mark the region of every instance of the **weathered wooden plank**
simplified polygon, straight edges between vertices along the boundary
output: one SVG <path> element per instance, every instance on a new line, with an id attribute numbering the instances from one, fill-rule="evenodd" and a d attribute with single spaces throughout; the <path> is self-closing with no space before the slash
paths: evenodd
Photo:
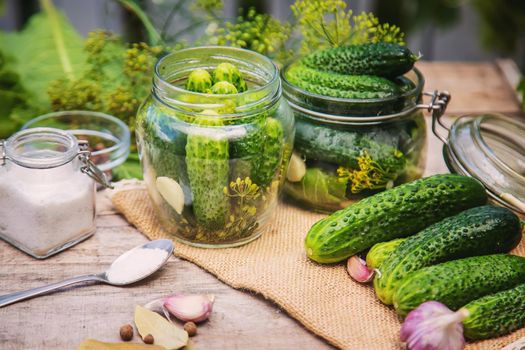
<path id="1" fill-rule="evenodd" d="M 515 97 L 514 87 L 511 87 L 507 81 L 502 75 L 496 64 L 491 63 L 455 62 L 430 62 L 422 61 L 415 64 L 425 76 L 426 81 L 425 90 L 432 91 L 435 89 L 442 90 L 447 90 L 452 94 L 452 99 L 448 109 L 448 114 L 461 114 L 493 111 L 492 112 L 514 113 L 519 111 L 519 104 Z"/>
<path id="2" fill-rule="evenodd" d="M 213 317 L 199 329 L 199 334 L 194 340 L 199 349 L 289 349 L 293 346 L 305 349 L 331 349 L 322 340 L 311 334 L 272 303 L 252 294 L 232 289 L 193 264 L 173 257 L 165 267 L 151 278 L 132 287 L 120 288 L 103 285 L 95 285 L 68 288 L 60 292 L 8 306 L 0 309 L 0 349 L 73 349 L 84 339 L 89 337 L 106 341 L 119 341 L 118 331 L 120 326 L 126 323 L 132 323 L 134 306 L 176 291 L 190 293 L 210 293 L 216 295 L 216 300 Z M 130 248 L 146 242 L 146 238 L 131 227 L 117 214 L 98 216 L 98 231 L 93 237 L 65 252 L 46 260 L 38 261 L 16 250 L 4 242 L 0 242 L 0 294 L 35 287 L 77 275 L 103 271 L 115 257 Z M 99 209 L 107 209 L 108 202 L 103 193 L 99 193 Z"/>

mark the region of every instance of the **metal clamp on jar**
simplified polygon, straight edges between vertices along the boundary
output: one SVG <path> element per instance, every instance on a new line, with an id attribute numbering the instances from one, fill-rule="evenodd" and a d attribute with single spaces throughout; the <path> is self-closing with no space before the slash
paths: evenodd
<path id="1" fill-rule="evenodd" d="M 96 231 L 95 218 L 95 181 L 106 187 L 112 187 L 104 175 L 91 161 L 87 142 L 78 140 L 66 131 L 50 128 L 35 128 L 18 132 L 6 140 L 0 140 L 0 237 L 35 258 L 46 258 L 67 248 L 91 236 Z"/>
<path id="2" fill-rule="evenodd" d="M 444 144 L 443 153 L 447 166 L 451 172 L 474 177 L 483 184 L 492 200 L 520 214 L 525 216 L 525 124 L 502 114 L 488 113 L 479 115 L 465 115 L 455 120 L 451 127 L 447 127 L 441 120 L 441 115 L 437 114 L 433 116 L 432 131 Z M 447 133 L 446 137 L 440 134 L 438 126 L 442 127 Z"/>

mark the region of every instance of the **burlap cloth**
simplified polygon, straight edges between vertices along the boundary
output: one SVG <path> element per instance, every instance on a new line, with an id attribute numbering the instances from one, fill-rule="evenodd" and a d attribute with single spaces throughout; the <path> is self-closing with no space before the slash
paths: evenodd
<path id="1" fill-rule="evenodd" d="M 281 204 L 277 207 L 273 222 L 266 228 L 262 237 L 251 243 L 238 248 L 222 249 L 200 249 L 177 243 L 175 249 L 175 255 L 194 263 L 213 274 L 222 281 L 234 288 L 254 291 L 275 302 L 312 332 L 339 348 L 357 350 L 400 349 L 399 335 L 400 323 L 393 310 L 378 301 L 371 286 L 364 286 L 352 281 L 346 272 L 344 265 L 324 266 L 312 262 L 306 257 L 303 246 L 304 237 L 311 225 L 324 216 L 299 209 L 287 204 Z M 118 191 L 113 197 L 113 204 L 126 218 L 132 224 L 150 239 L 169 237 L 158 224 L 149 198 L 145 189 Z M 504 346 L 525 335 L 525 328 L 507 336 L 468 345 L 467 349 L 500 349 Z M 525 244 L 523 241 L 514 253 L 525 256 Z"/>

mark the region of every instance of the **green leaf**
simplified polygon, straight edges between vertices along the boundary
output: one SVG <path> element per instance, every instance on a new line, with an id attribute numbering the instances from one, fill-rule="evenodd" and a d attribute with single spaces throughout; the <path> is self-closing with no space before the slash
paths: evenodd
<path id="1" fill-rule="evenodd" d="M 49 106 L 49 100 L 46 93 L 47 86 L 51 81 L 62 78 L 74 79 L 80 76 L 84 68 L 86 55 L 83 49 L 84 42 L 82 38 L 64 16 L 55 9 L 50 0 L 41 0 L 43 12 L 32 16 L 28 23 L 22 31 L 11 33 L 0 33 L 0 48 L 7 57 L 6 68 L 18 74 L 23 86 L 37 105 Z"/>
<path id="2" fill-rule="evenodd" d="M 345 199 L 346 189 L 346 184 L 339 181 L 338 177 L 334 175 L 331 175 L 318 168 L 308 168 L 305 175 L 301 181 L 299 182 L 288 184 L 288 190 L 293 193 L 293 197 L 302 199 L 308 202 L 311 202 L 319 204 L 337 204 Z"/>
<path id="3" fill-rule="evenodd" d="M 143 176 L 141 165 L 137 153 L 130 153 L 128 159 L 121 165 L 113 170 L 113 181 L 119 181 L 117 180 L 136 178 L 142 180 Z"/>

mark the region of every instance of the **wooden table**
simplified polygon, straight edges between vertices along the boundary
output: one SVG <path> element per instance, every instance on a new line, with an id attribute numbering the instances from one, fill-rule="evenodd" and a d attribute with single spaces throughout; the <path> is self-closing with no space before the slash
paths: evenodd
<path id="1" fill-rule="evenodd" d="M 212 319 L 199 328 L 199 335 L 193 339 L 199 349 L 331 349 L 324 341 L 311 334 L 272 303 L 258 296 L 233 289 L 225 285 L 203 270 L 188 262 L 172 257 L 164 268 L 152 277 L 131 287 L 121 288 L 104 285 L 91 285 L 83 287 L 72 287 L 53 294 L 22 302 L 0 309 L 0 349 L 74 349 L 83 339 L 90 338 L 106 341 L 119 341 L 118 331 L 121 324 L 132 323 L 134 307 L 175 291 L 189 293 L 213 293 L 217 298 Z M 114 211 L 104 191 L 98 194 L 98 231 L 92 238 L 54 257 L 41 261 L 29 257 L 4 242 L 0 242 L 0 294 L 35 287 L 77 275 L 102 271 L 120 254 L 130 248 L 146 242 L 145 238 Z M 422 62 L 418 64 L 427 79 L 427 90 L 444 89 L 450 91 L 453 97 L 447 113 L 451 116 L 473 112 L 496 111 L 515 114 L 519 112 L 518 100 L 507 80 L 516 78 L 511 65 L 506 61 L 498 64 L 486 63 L 432 63 Z M 445 172 L 439 141 L 429 134 L 429 150 L 427 173 Z"/>

